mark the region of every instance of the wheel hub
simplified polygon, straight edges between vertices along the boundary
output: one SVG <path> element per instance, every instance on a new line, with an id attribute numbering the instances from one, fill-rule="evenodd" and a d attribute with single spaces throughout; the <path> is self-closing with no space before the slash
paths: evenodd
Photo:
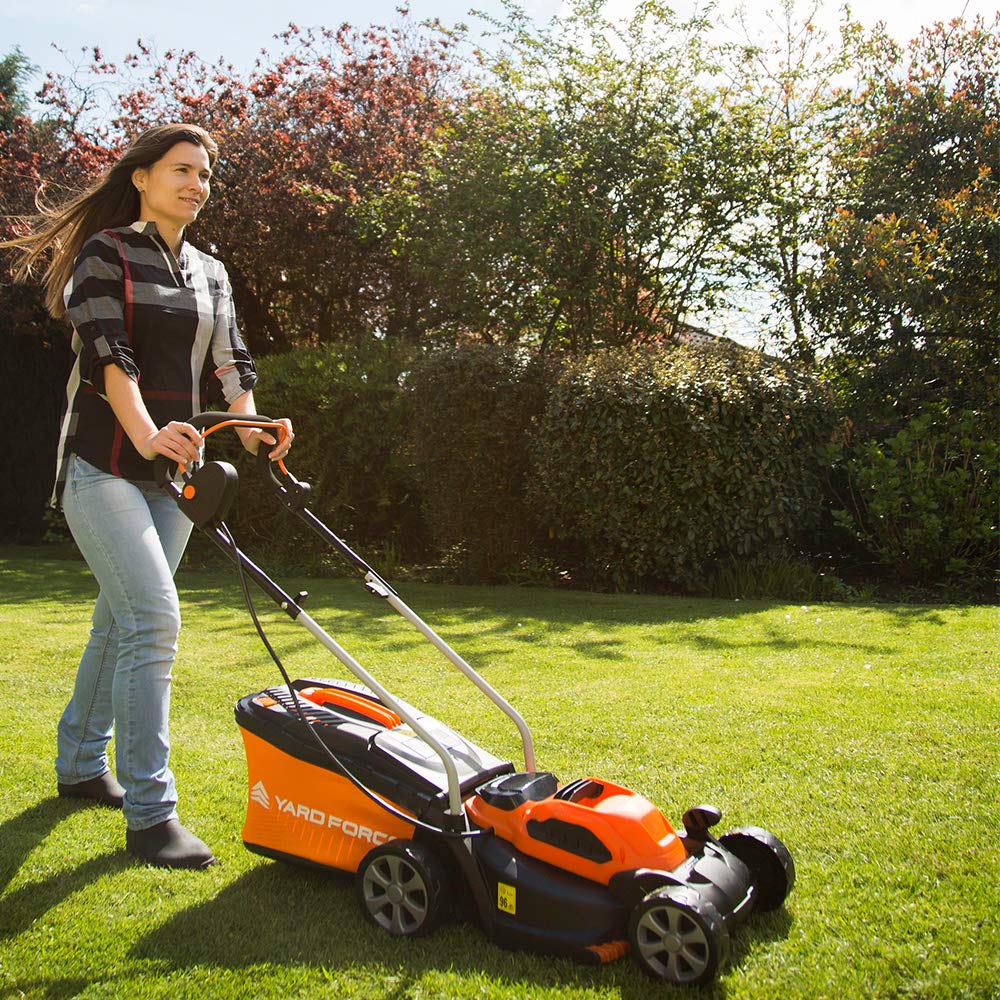
<path id="1" fill-rule="evenodd" d="M 395 883 L 388 888 L 386 896 L 391 904 L 398 904 L 404 899 L 404 894 L 400 886 Z"/>
<path id="2" fill-rule="evenodd" d="M 679 935 L 672 933 L 664 934 L 662 941 L 663 945 L 668 952 L 675 955 L 681 952 L 683 947 L 683 943 Z"/>

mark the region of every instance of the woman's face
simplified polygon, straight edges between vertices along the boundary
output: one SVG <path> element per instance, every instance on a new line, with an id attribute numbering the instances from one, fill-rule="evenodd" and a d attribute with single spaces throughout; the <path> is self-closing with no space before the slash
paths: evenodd
<path id="1" fill-rule="evenodd" d="M 209 195 L 211 172 L 208 155 L 204 147 L 181 140 L 149 168 L 137 168 L 132 175 L 133 182 L 139 191 L 141 204 L 140 221 L 155 221 L 161 229 L 179 230 L 194 221 Z"/>

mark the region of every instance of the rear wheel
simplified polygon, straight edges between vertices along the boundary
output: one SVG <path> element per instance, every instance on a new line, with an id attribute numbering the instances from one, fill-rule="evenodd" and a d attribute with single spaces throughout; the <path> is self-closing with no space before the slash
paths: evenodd
<path id="1" fill-rule="evenodd" d="M 357 897 L 364 916 L 371 922 L 394 936 L 417 936 L 429 933 L 440 923 L 445 909 L 446 891 L 446 872 L 437 857 L 425 847 L 410 840 L 394 840 L 375 848 L 366 855 L 358 868 L 355 883 Z"/>
<path id="2" fill-rule="evenodd" d="M 692 889 L 676 886 L 672 886 L 650 892 L 635 908 L 629 922 L 629 938 L 634 958 L 642 970 L 653 977 L 679 985 L 694 985 L 710 982 L 729 955 L 729 936 L 723 920 L 714 905 Z"/>
<path id="3" fill-rule="evenodd" d="M 761 828 L 749 826 L 730 831 L 718 838 L 720 844 L 746 864 L 750 871 L 755 890 L 755 909 L 759 911 L 770 911 L 780 907 L 793 887 L 795 879 L 795 867 L 790 853 L 783 843 L 773 834 Z"/>

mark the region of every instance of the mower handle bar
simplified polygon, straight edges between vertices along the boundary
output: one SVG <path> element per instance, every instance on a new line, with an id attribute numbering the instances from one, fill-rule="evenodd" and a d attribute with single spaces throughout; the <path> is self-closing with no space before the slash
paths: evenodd
<path id="1" fill-rule="evenodd" d="M 285 431 L 284 426 L 263 415 L 215 411 L 206 411 L 194 415 L 187 422 L 200 432 L 207 430 L 206 437 L 215 430 L 225 427 L 257 428 L 276 432 L 275 436 L 280 441 Z M 163 487 L 174 477 L 178 464 L 165 456 L 158 453 L 154 459 L 154 477 L 158 486 Z M 262 446 L 257 451 L 258 468 L 270 465 L 269 453 L 270 449 Z"/>

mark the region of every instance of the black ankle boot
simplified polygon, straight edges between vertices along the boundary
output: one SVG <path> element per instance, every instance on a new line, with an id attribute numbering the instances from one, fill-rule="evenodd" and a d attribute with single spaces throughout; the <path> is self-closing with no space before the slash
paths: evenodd
<path id="1" fill-rule="evenodd" d="M 76 783 L 68 784 L 61 782 L 57 783 L 58 796 L 64 798 L 86 799 L 105 806 L 120 809 L 123 803 L 124 789 L 108 771 L 95 778 Z"/>
<path id="2" fill-rule="evenodd" d="M 171 819 L 142 830 L 127 829 L 126 848 L 128 852 L 157 867 L 202 869 L 213 863 L 215 859 L 210 850 L 200 839 L 183 827 L 179 821 Z"/>

